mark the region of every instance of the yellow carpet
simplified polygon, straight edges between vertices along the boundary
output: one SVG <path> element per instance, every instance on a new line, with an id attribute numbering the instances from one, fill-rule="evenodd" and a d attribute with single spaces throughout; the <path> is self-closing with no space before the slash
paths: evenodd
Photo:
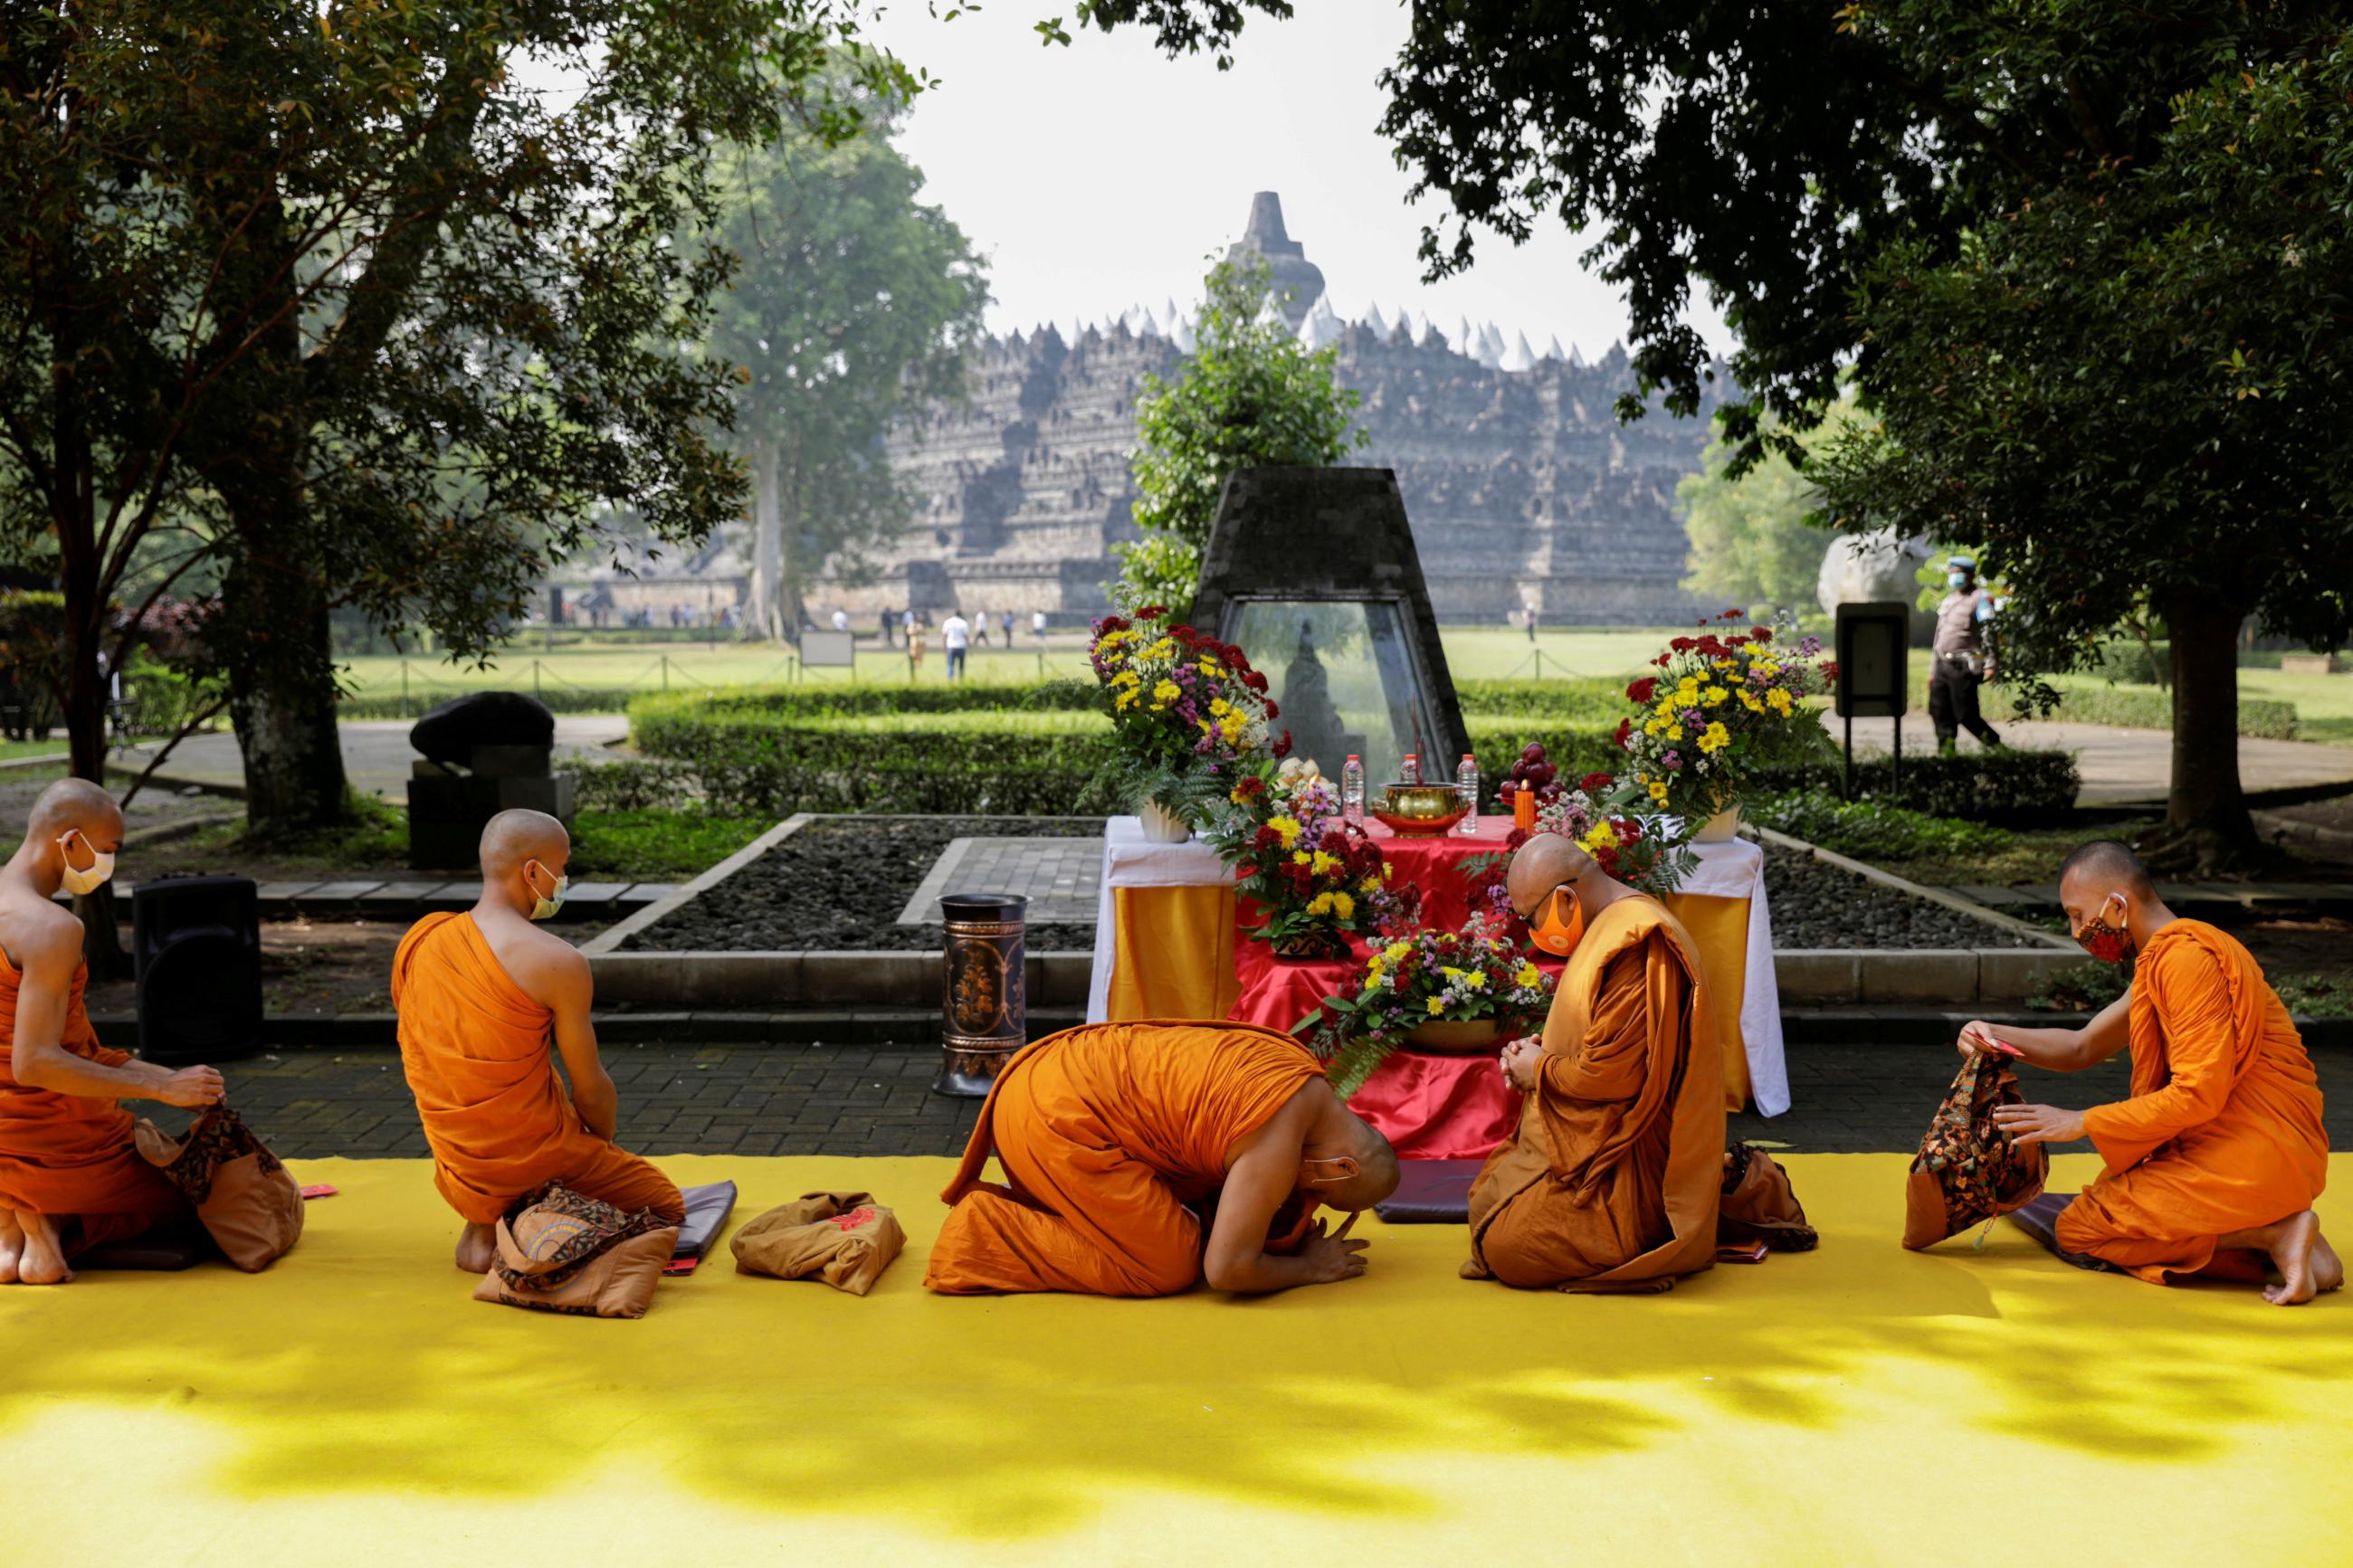
<path id="1" fill-rule="evenodd" d="M 312 1206 L 303 1244 L 269 1274 L 88 1275 L 64 1290 L 0 1288 L 0 1468 L 19 1505 L 0 1559 L 69 1563 L 1287 1563 L 1338 1568 L 1366 1561 L 2346 1563 L 2353 1553 L 2353 1298 L 2283 1311 L 2244 1288 L 2161 1289 L 2065 1268 L 2010 1227 L 1920 1257 L 1899 1249 L 1901 1157 L 1816 1155 L 1789 1161 L 1823 1250 L 1711 1273 L 1663 1298 L 1576 1299 L 1460 1281 L 1461 1229 L 1377 1226 L 1367 1279 L 1261 1300 L 937 1300 L 919 1289 L 947 1161 L 685 1158 L 663 1162 L 681 1181 L 739 1180 L 738 1221 L 809 1188 L 870 1187 L 901 1210 L 912 1246 L 871 1299 L 733 1274 L 727 1258 L 669 1283 L 641 1322 L 577 1321 L 474 1304 L 446 1257 L 456 1228 L 418 1162 L 301 1162 L 298 1175 L 344 1189 Z M 2079 1186 L 2090 1162 L 2062 1159 L 2055 1187 Z M 2353 1237 L 2353 1203 L 2322 1216 Z"/>

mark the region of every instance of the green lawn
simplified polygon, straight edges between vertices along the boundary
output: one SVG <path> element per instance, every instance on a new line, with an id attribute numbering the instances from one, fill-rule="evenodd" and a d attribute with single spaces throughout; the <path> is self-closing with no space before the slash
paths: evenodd
<path id="1" fill-rule="evenodd" d="M 68 751 L 67 743 L 61 733 L 45 741 L 14 741 L 0 739 L 0 761 L 27 756 L 65 756 Z"/>
<path id="2" fill-rule="evenodd" d="M 345 683 L 353 696 L 383 700 L 406 692 L 421 709 L 458 692 L 495 689 L 558 691 L 564 689 L 654 690 L 782 683 L 795 675 L 789 648 L 763 643 L 642 645 L 590 643 L 534 648 L 524 638 L 486 668 L 458 667 L 427 658 L 355 657 L 347 661 Z M 1568 630 L 1541 633 L 1535 644 L 1511 628 L 1448 627 L 1441 632 L 1451 670 L 1459 679 L 1631 675 L 1658 652 L 1672 631 L 1632 629 Z M 975 647 L 968 660 L 969 679 L 996 684 L 1086 675 L 1084 638 L 1077 633 L 1058 633 L 1041 651 L 1025 634 L 1012 649 Z M 903 651 L 861 643 L 855 669 L 815 668 L 798 672 L 804 683 L 944 683 L 947 672 L 935 636 L 919 673 L 913 671 Z"/>
<path id="3" fill-rule="evenodd" d="M 2296 738 L 2338 744 L 2353 744 L 2353 674 L 2289 674 L 2275 670 L 2241 668 L 2238 684 L 2242 696 L 2293 702 L 2297 713 Z"/>

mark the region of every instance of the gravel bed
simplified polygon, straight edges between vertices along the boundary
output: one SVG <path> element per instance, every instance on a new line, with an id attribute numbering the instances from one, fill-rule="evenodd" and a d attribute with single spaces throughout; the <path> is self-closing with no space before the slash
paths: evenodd
<path id="1" fill-rule="evenodd" d="M 1844 949 L 1914 950 L 2019 946 L 2022 941 L 1999 927 L 1927 900 L 1916 899 L 1797 851 L 1766 844 L 1764 870 L 1776 948 L 1787 950 Z"/>
<path id="2" fill-rule="evenodd" d="M 1019 817 L 944 816 L 922 819 L 834 818 L 810 823 L 706 894 L 622 942 L 625 951 L 939 951 L 943 938 L 939 925 L 900 926 L 896 919 L 951 840 L 961 837 L 1101 837 L 1103 820 Z M 1029 952 L 1092 952 L 1094 926 L 1043 923 L 1028 927 L 1025 942 Z"/>

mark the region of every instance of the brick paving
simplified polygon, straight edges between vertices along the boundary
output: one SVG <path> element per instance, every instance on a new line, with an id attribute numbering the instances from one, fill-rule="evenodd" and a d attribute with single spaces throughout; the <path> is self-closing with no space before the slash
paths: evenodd
<path id="1" fill-rule="evenodd" d="M 790 1155 L 953 1155 L 961 1152 L 978 1103 L 929 1093 L 940 1060 L 936 1048 L 883 1046 L 613 1045 L 604 1054 L 621 1097 L 621 1142 L 643 1152 Z M 290 1051 L 225 1064 L 234 1103 L 285 1157 L 417 1157 L 427 1152 L 393 1050 Z M 1732 1119 L 1731 1135 L 1818 1152 L 1911 1152 L 1958 1059 L 1948 1047 L 1807 1044 L 1788 1054 L 1793 1110 L 1770 1121 L 1748 1112 Z M 2122 1097 L 2127 1087 L 2122 1057 L 2085 1074 L 2028 1074 L 2030 1098 L 2075 1109 Z M 2353 1050 L 2316 1049 L 2333 1147 L 2353 1148 Z"/>

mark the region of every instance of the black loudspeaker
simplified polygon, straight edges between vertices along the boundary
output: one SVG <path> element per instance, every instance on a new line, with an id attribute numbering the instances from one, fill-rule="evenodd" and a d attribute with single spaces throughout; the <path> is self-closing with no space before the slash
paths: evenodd
<path id="1" fill-rule="evenodd" d="M 143 1058 L 171 1067 L 208 1061 L 251 1052 L 260 1047 L 263 1016 L 257 883 L 250 878 L 229 876 L 194 876 L 141 883 L 133 890 L 133 937 L 141 1052 Z"/>

